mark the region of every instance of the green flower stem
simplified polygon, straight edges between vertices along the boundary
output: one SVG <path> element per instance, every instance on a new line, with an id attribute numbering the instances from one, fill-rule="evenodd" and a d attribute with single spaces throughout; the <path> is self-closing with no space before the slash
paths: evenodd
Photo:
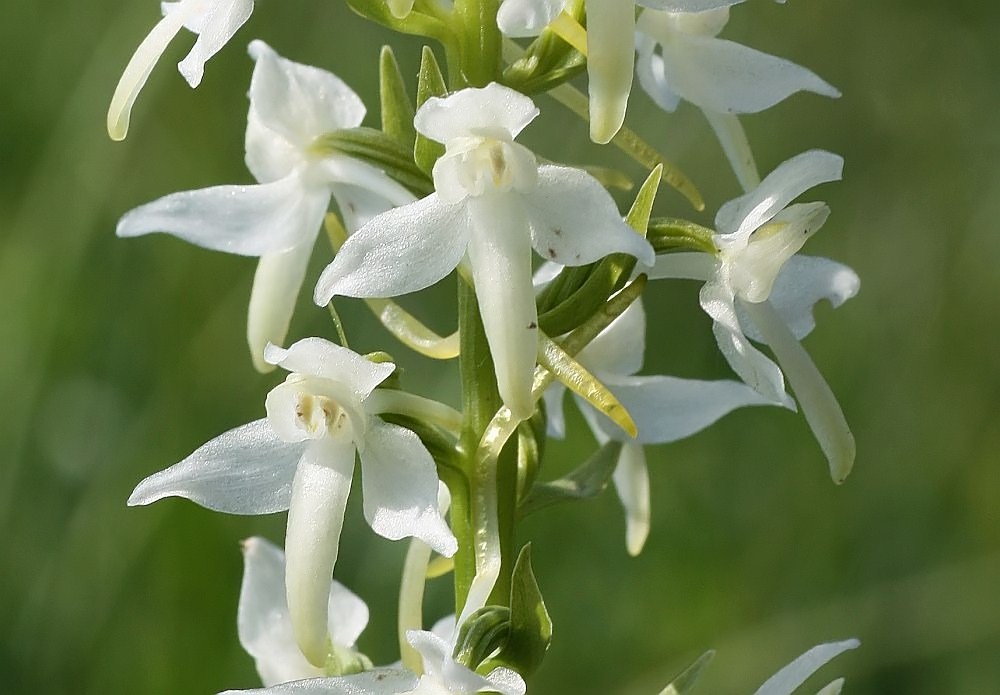
<path id="1" fill-rule="evenodd" d="M 499 80 L 501 69 L 502 37 L 496 22 L 496 16 L 499 9 L 500 0 L 456 0 L 454 11 L 455 24 L 461 50 L 461 72 L 467 86 L 480 87 Z"/>

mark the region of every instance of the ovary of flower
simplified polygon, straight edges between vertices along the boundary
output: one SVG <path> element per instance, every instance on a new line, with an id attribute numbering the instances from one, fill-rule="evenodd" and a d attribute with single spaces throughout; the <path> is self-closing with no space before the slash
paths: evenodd
<path id="1" fill-rule="evenodd" d="M 530 393 L 537 348 L 537 317 L 531 277 L 531 247 L 542 256 L 566 265 L 584 265 L 614 252 L 625 252 L 649 263 L 654 259 L 651 246 L 624 223 L 611 197 L 595 179 L 579 169 L 538 164 L 533 154 L 513 139 L 539 113 L 530 98 L 495 83 L 480 89 L 466 89 L 447 97 L 429 99 L 416 114 L 415 128 L 427 137 L 445 145 L 446 151 L 432 169 L 436 192 L 423 199 L 376 216 L 350 237 L 321 276 L 315 292 L 316 304 L 325 305 L 333 296 L 386 297 L 418 291 L 442 279 L 466 257 L 470 266 L 485 332 L 495 364 L 499 394 L 516 418 L 527 418 L 534 408 Z"/>
<path id="2" fill-rule="evenodd" d="M 163 17 L 140 44 L 127 65 L 113 95 L 107 118 L 108 133 L 113 140 L 123 140 L 127 135 L 132 107 L 140 91 L 169 43 L 183 27 L 196 34 L 198 38 L 189 53 L 178 65 L 178 69 L 191 87 L 197 87 L 201 82 L 205 63 L 222 48 L 251 15 L 254 5 L 253 0 L 182 0 L 178 2 L 161 2 Z"/>
<path id="3" fill-rule="evenodd" d="M 291 625 L 299 648 L 312 665 L 323 668 L 330 654 L 327 599 L 357 453 L 361 456 L 364 514 L 373 531 L 386 538 L 418 537 L 446 557 L 456 552 L 457 542 L 438 510 L 438 481 L 434 461 L 415 433 L 383 421 L 370 403 L 373 390 L 395 369 L 391 363 L 374 364 L 350 350 L 317 338 L 307 338 L 285 350 L 272 345 L 264 352 L 268 361 L 292 372 L 286 380 L 266 396 L 267 417 L 230 431 L 202 446 L 183 461 L 142 481 L 129 498 L 129 505 L 145 505 L 168 496 L 183 496 L 211 509 L 236 514 L 261 514 L 289 510 L 285 546 L 287 559 L 286 586 Z"/>
<path id="4" fill-rule="evenodd" d="M 713 329 L 720 349 L 735 372 L 750 386 L 772 402 L 792 407 L 794 403 L 785 391 L 782 368 L 788 377 L 806 418 L 828 460 L 833 480 L 841 483 L 852 469 L 855 452 L 854 440 L 835 397 L 798 341 L 814 328 L 812 308 L 820 299 L 827 299 L 836 307 L 858 292 L 859 280 L 851 269 L 828 260 L 794 255 L 825 221 L 830 211 L 823 203 L 788 205 L 812 186 L 840 179 L 844 160 L 824 151 L 810 151 L 784 162 L 754 190 L 722 206 L 716 217 L 716 256 L 692 253 L 662 255 L 650 273 L 651 278 L 684 278 L 705 281 L 700 294 L 701 307 L 714 319 Z M 749 343 L 748 337 L 771 346 L 782 369 Z"/>
<path id="5" fill-rule="evenodd" d="M 260 184 L 215 187 L 171 194 L 128 212 L 119 222 L 116 234 L 127 237 L 163 231 L 203 247 L 243 255 L 260 257 L 249 302 L 247 338 L 255 368 L 263 372 L 273 368 L 262 357 L 266 344 L 283 344 L 314 243 L 333 195 L 350 231 L 355 229 L 374 214 L 415 198 L 380 170 L 346 156 L 321 152 L 314 147 L 317 139 L 333 131 L 359 126 L 366 111 L 359 97 L 348 86 L 330 72 L 283 59 L 261 40 L 250 43 L 249 51 L 256 64 L 251 81 L 245 145 L 247 167 Z"/>

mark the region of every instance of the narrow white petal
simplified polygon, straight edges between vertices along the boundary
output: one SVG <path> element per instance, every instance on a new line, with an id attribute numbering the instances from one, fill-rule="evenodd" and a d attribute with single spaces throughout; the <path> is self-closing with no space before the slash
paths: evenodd
<path id="1" fill-rule="evenodd" d="M 355 446 L 348 436 L 328 437 L 312 442 L 303 455 L 296 470 L 288 516 L 285 544 L 286 558 L 286 592 L 293 632 L 300 649 L 310 663 L 320 667 L 325 665 L 329 652 L 328 611 L 329 588 L 338 553 L 341 530 L 354 468 Z"/>
<path id="2" fill-rule="evenodd" d="M 334 130 L 359 126 L 365 116 L 365 108 L 360 98 L 346 83 L 328 71 L 294 62 L 280 56 L 261 40 L 254 40 L 249 47 L 249 53 L 256 62 L 249 93 L 252 107 L 265 126 L 278 133 L 302 149 L 307 148 L 315 138 Z"/>
<path id="3" fill-rule="evenodd" d="M 450 557 L 457 549 L 457 541 L 438 509 L 438 480 L 435 462 L 416 434 L 404 428 L 373 418 L 365 437 L 365 444 L 361 452 L 364 512 L 369 524 L 376 533 L 390 540 L 398 540 L 405 537 L 418 537 L 440 554 Z"/>
<path id="4" fill-rule="evenodd" d="M 264 349 L 270 343 L 282 345 L 285 340 L 299 291 L 303 281 L 314 243 L 309 241 L 286 251 L 265 254 L 261 256 L 254 278 L 248 309 L 247 340 L 254 366 L 260 372 L 270 372 L 274 367 L 264 360 Z"/>
<path id="5" fill-rule="evenodd" d="M 716 135 L 743 191 L 751 191 L 759 185 L 761 181 L 753 154 L 744 128 L 736 115 L 720 113 L 708 110 L 702 110 L 705 116 Z"/>
<path id="6" fill-rule="evenodd" d="M 661 46 L 666 80 L 677 94 L 701 108 L 721 113 L 756 113 L 777 104 L 798 91 L 809 91 L 829 97 L 838 97 L 841 93 L 809 70 L 791 62 L 724 39 L 674 31 Z"/>
<path id="7" fill-rule="evenodd" d="M 790 695 L 810 677 L 815 672 L 835 657 L 848 650 L 857 648 L 861 644 L 856 638 L 844 641 L 824 644 L 812 648 L 790 663 L 769 679 L 756 691 L 753 695 Z"/>
<path id="8" fill-rule="evenodd" d="M 465 205 L 442 205 L 435 193 L 412 204 L 390 210 L 374 218 L 347 239 L 332 262 L 323 272 L 315 289 L 314 300 L 323 307 L 336 295 L 381 298 L 401 295 L 423 289 L 440 280 L 456 267 L 466 251 L 470 230 Z"/>
<path id="9" fill-rule="evenodd" d="M 585 171 L 569 167 L 545 165 L 538 169 L 538 181 L 535 189 L 522 194 L 531 228 L 531 242 L 537 252 L 544 258 L 564 265 L 577 266 L 593 262 L 610 254 L 620 252 L 632 255 L 647 265 L 653 265 L 655 255 L 649 243 L 624 222 L 613 199 L 598 181 Z"/>
<path id="10" fill-rule="evenodd" d="M 165 232 L 201 247 L 245 256 L 259 256 L 267 253 L 284 251 L 314 240 L 329 202 L 329 192 L 321 188 L 305 186 L 298 174 L 294 172 L 283 179 L 267 184 L 239 186 L 222 186 L 175 193 L 134 209 L 123 216 L 118 224 L 116 232 L 119 237 L 133 237 L 155 232 Z"/>
<path id="11" fill-rule="evenodd" d="M 649 534 L 651 513 L 649 480 L 645 454 L 642 445 L 636 442 L 624 442 L 613 476 L 613 481 L 626 515 L 626 548 L 631 556 L 639 555 Z"/>
<path id="12" fill-rule="evenodd" d="M 136 99 L 155 65 L 171 40 L 177 35 L 183 25 L 183 12 L 172 12 L 162 18 L 142 41 L 127 65 L 119 81 L 112 98 L 107 116 L 107 127 L 109 135 L 113 140 L 120 141 L 126 137 L 129 126 L 131 110 Z"/>
<path id="13" fill-rule="evenodd" d="M 360 186 L 345 184 L 337 184 L 332 187 L 333 196 L 336 201 L 345 230 L 351 234 L 359 229 L 375 217 L 393 207 L 384 197 Z"/>
<path id="14" fill-rule="evenodd" d="M 585 4 L 588 21 L 587 43 L 588 55 L 587 65 L 589 81 L 590 109 L 590 136 L 593 141 L 604 144 L 611 140 L 623 124 L 632 81 L 634 56 L 635 9 L 633 3 L 620 0 L 586 0 Z"/>
<path id="15" fill-rule="evenodd" d="M 800 340 L 809 334 L 815 327 L 814 308 L 819 301 L 826 300 L 835 308 L 856 295 L 860 287 L 859 276 L 849 267 L 826 258 L 807 256 L 797 254 L 787 261 L 779 273 L 771 291 L 768 300 L 795 337 Z M 740 322 L 747 336 L 758 342 L 766 342 L 752 321 L 740 315 Z"/>
<path id="16" fill-rule="evenodd" d="M 208 442 L 182 461 L 143 480 L 134 490 L 128 500 L 129 506 L 146 505 L 169 496 L 185 497 L 209 509 L 234 514 L 266 514 L 288 509 L 295 466 L 304 449 L 304 445 L 287 443 L 279 438 L 264 418 L 231 430 Z"/>
<path id="17" fill-rule="evenodd" d="M 649 8 L 669 11 L 674 12 L 705 12 L 710 10 L 733 6 L 745 0 L 636 0 L 636 4 Z"/>
<path id="18" fill-rule="evenodd" d="M 350 648 L 353 647 L 368 624 L 369 616 L 369 610 L 364 601 L 342 584 L 334 580 L 330 586 L 328 601 L 328 630 L 334 644 Z"/>
<path id="19" fill-rule="evenodd" d="M 393 695 L 412 692 L 417 684 L 417 677 L 409 671 L 399 669 L 379 668 L 354 675 L 332 678 L 319 678 L 290 682 L 263 689 L 225 691 L 218 695 Z"/>
<path id="20" fill-rule="evenodd" d="M 564 411 L 564 406 L 566 387 L 558 382 L 554 382 L 544 391 L 542 397 L 546 408 L 547 424 L 547 435 L 562 440 L 566 435 L 566 427 Z"/>
<path id="21" fill-rule="evenodd" d="M 545 27 L 556 18 L 566 4 L 565 0 L 504 0 L 497 14 L 497 24 L 503 34 L 509 37 L 516 38 L 534 36 L 538 36 Z"/>
<path id="22" fill-rule="evenodd" d="M 660 108 L 668 112 L 676 111 L 681 98 L 670 88 L 663 62 L 662 56 L 655 52 L 658 41 L 644 33 L 636 33 L 636 40 L 637 59 L 636 72 L 640 85 Z"/>
<path id="23" fill-rule="evenodd" d="M 445 661 L 450 660 L 452 652 L 452 644 L 439 635 L 432 632 L 421 630 L 411 630 L 406 633 L 407 642 L 422 656 L 424 672 L 435 677 L 440 675 Z"/>
<path id="24" fill-rule="evenodd" d="M 241 645 L 255 660 L 257 670 L 265 687 L 289 681 L 324 676 L 323 670 L 308 663 L 298 647 L 293 636 L 285 594 L 285 554 L 277 547 L 262 538 L 254 537 L 243 542 L 244 570 L 237 615 L 238 634 Z"/>
<path id="25" fill-rule="evenodd" d="M 723 205 L 719 210 L 715 219 L 716 227 L 720 234 L 742 239 L 771 219 L 804 192 L 822 183 L 841 180 L 843 165 L 843 157 L 821 150 L 811 150 L 786 160 L 767 176 L 756 189 Z"/>
<path id="26" fill-rule="evenodd" d="M 645 312 L 640 298 L 632 304 L 577 355 L 577 360 L 591 371 L 620 375 L 634 374 L 642 368 L 645 346 L 646 324 Z"/>
<path id="27" fill-rule="evenodd" d="M 649 279 L 681 279 L 696 280 L 707 282 L 715 277 L 719 263 L 715 257 L 706 253 L 684 252 L 661 255 L 657 257 L 655 263 L 647 273 Z"/>
<path id="28" fill-rule="evenodd" d="M 473 228 L 468 250 L 482 321 L 494 363 L 500 395 L 516 419 L 525 419 L 531 415 L 534 405 L 530 395 L 537 353 L 537 314 L 531 276 L 531 245 L 524 211 L 516 194 L 487 194 L 467 201 Z"/>
<path id="29" fill-rule="evenodd" d="M 348 385 L 359 399 L 363 400 L 383 381 L 394 371 L 395 365 L 390 362 L 375 363 L 365 358 L 354 351 L 321 338 L 311 337 L 297 341 L 286 350 L 272 345 L 265 350 L 265 358 L 269 363 L 280 366 L 291 372 L 319 377 Z"/>
<path id="30" fill-rule="evenodd" d="M 194 45 L 188 54 L 178 65 L 179 70 L 191 87 L 197 87 L 200 83 L 203 75 L 205 63 L 222 48 L 251 16 L 254 6 L 253 0 L 217 0 L 211 4 Z"/>
<path id="31" fill-rule="evenodd" d="M 745 304 L 744 308 L 773 351 L 793 390 L 805 417 L 828 461 L 832 479 L 838 484 L 843 482 L 853 467 L 856 451 L 855 440 L 836 397 L 808 354 L 767 301 L 759 304 Z"/>
<path id="32" fill-rule="evenodd" d="M 444 144 L 453 139 L 465 136 L 475 136 L 500 129 L 509 134 L 510 138 L 516 137 L 540 112 L 530 98 L 512 89 L 496 83 L 491 83 L 484 88 L 467 88 L 446 97 L 433 97 L 427 100 L 416 113 L 414 124 L 417 131 L 431 139 Z"/>

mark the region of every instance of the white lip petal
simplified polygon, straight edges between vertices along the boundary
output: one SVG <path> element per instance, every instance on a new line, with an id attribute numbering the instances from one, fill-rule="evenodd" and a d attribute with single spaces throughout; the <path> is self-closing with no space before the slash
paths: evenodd
<path id="1" fill-rule="evenodd" d="M 565 4 L 565 0 L 504 0 L 497 14 L 497 24 L 503 34 L 513 38 L 536 36 L 561 12 Z"/>
<path id="2" fill-rule="evenodd" d="M 655 255 L 649 243 L 624 222 L 612 198 L 596 179 L 584 171 L 569 167 L 546 165 L 539 167 L 537 185 L 533 190 L 522 194 L 531 229 L 531 243 L 542 257 L 564 265 L 577 266 L 593 262 L 609 254 L 620 252 L 634 256 L 647 265 L 653 265 Z"/>
<path id="3" fill-rule="evenodd" d="M 611 140 L 623 124 L 633 76 L 634 52 L 635 10 L 633 2 L 621 0 L 586 0 L 585 4 L 588 21 L 587 45 L 588 53 L 587 67 L 589 82 L 590 106 L 590 135 L 594 142 L 605 144 Z"/>
<path id="4" fill-rule="evenodd" d="M 288 371 L 322 378 L 348 385 L 359 400 L 363 400 L 383 381 L 394 371 L 395 365 L 389 362 L 375 363 L 347 348 L 335 344 L 322 338 L 311 337 L 297 341 L 286 350 L 271 344 L 265 350 L 265 358 L 269 363 L 280 366 Z"/>
<path id="5" fill-rule="evenodd" d="M 212 3 L 204 17 L 195 43 L 189 53 L 178 65 L 179 71 L 192 88 L 199 85 L 203 76 L 205 63 L 221 49 L 250 17 L 254 8 L 253 0 L 217 0 Z"/>
<path id="6" fill-rule="evenodd" d="M 649 534 L 651 514 L 649 480 L 645 454 L 642 445 L 636 442 L 624 442 L 613 476 L 614 485 L 625 512 L 626 520 L 626 548 L 631 556 L 639 555 Z"/>
<path id="7" fill-rule="evenodd" d="M 185 497 L 209 509 L 234 514 L 266 514 L 286 510 L 288 506 L 295 467 L 304 449 L 304 445 L 287 443 L 279 438 L 264 418 L 231 430 L 205 444 L 182 461 L 143 480 L 134 490 L 128 500 L 129 506 L 146 505 L 169 496 Z"/>
<path id="8" fill-rule="evenodd" d="M 506 132 L 511 139 L 517 136 L 540 112 L 530 98 L 514 90 L 496 83 L 491 83 L 484 88 L 467 88 L 443 98 L 433 97 L 427 100 L 416 113 L 414 124 L 417 131 L 431 139 L 444 144 L 453 139 L 465 136 L 478 136 L 484 131 L 495 132 L 499 129 Z"/>
<path id="9" fill-rule="evenodd" d="M 435 462 L 418 437 L 410 430 L 374 419 L 365 436 L 365 445 L 361 453 L 364 512 L 369 524 L 376 533 L 390 540 L 398 540 L 405 537 L 418 537 L 440 554 L 449 557 L 457 551 L 457 541 L 440 513 L 438 505 L 438 480 Z"/>
<path id="10" fill-rule="evenodd" d="M 843 641 L 818 645 L 809 650 L 790 663 L 769 679 L 756 691 L 753 695 L 790 695 L 814 673 L 831 660 L 842 653 L 860 646 L 860 642 L 856 638 Z"/>
<path id="11" fill-rule="evenodd" d="M 311 241 L 282 252 L 263 254 L 258 264 L 252 287 L 248 313 L 247 338 L 254 366 L 260 372 L 270 372 L 274 367 L 264 359 L 264 349 L 270 343 L 282 345 L 285 340 L 299 291 L 302 285 L 313 245 Z"/>
<path id="12" fill-rule="evenodd" d="M 329 202 L 329 191 L 303 186 L 300 176 L 294 172 L 288 176 L 269 184 L 224 186 L 174 193 L 134 209 L 123 216 L 118 224 L 116 232 L 119 237 L 133 237 L 155 232 L 165 232 L 201 247 L 240 255 L 253 256 L 288 250 L 315 238 Z"/>

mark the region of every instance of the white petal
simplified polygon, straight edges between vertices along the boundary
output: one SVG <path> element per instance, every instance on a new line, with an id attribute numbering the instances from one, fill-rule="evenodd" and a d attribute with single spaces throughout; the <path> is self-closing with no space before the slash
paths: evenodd
<path id="1" fill-rule="evenodd" d="M 172 194 L 134 209 L 122 217 L 115 231 L 119 237 L 133 237 L 155 232 L 165 232 L 201 247 L 240 255 L 255 256 L 287 250 L 315 239 L 329 202 L 329 192 L 319 188 L 305 186 L 298 174 L 294 172 L 283 179 L 268 184 L 239 186 L 221 186 Z"/>
<path id="2" fill-rule="evenodd" d="M 442 693 L 467 694 L 478 692 L 491 686 L 490 681 L 452 660 L 452 645 L 431 632 L 410 630 L 405 634 L 411 646 L 422 656 L 425 674 L 422 680 L 429 680 L 433 684 L 428 687 L 427 693 L 437 693 L 443 687 Z"/>
<path id="3" fill-rule="evenodd" d="M 492 687 L 497 692 L 503 695 L 525 695 L 527 688 L 526 684 L 521 676 L 515 671 L 506 667 L 497 667 L 487 674 L 486 679 Z"/>
<path id="4" fill-rule="evenodd" d="M 384 197 L 360 186 L 344 184 L 337 184 L 332 187 L 333 195 L 336 202 L 346 231 L 351 234 L 359 229 L 375 217 L 393 207 Z"/>
<path id="5" fill-rule="evenodd" d="M 660 444 L 672 442 L 692 435 L 709 426 L 728 413 L 740 407 L 760 405 L 774 405 L 773 401 L 767 399 L 743 383 L 728 380 L 708 381 L 685 379 L 668 376 L 619 376 L 600 374 L 601 378 L 632 416 L 638 429 L 638 436 L 633 441 L 644 444 Z M 597 423 L 608 436 L 619 441 L 629 441 L 628 436 L 607 418 L 598 418 Z"/>
<path id="6" fill-rule="evenodd" d="M 680 252 L 658 256 L 655 263 L 647 273 L 649 279 L 679 279 L 698 280 L 706 282 L 715 277 L 719 263 L 714 256 L 705 253 L 685 252 Z"/>
<path id="7" fill-rule="evenodd" d="M 468 252 L 484 329 L 494 363 L 500 397 L 516 419 L 525 419 L 531 415 L 534 405 L 530 395 L 537 353 L 537 314 L 531 276 L 531 251 L 527 220 L 517 194 L 487 194 L 467 201 L 473 229 Z"/>
<path id="8" fill-rule="evenodd" d="M 790 695 L 821 667 L 840 654 L 846 651 L 860 646 L 860 642 L 854 638 L 843 642 L 827 643 L 814 647 L 800 656 L 769 679 L 756 691 L 753 695 Z"/>
<path id="9" fill-rule="evenodd" d="M 395 370 L 395 364 L 388 362 L 374 363 L 351 350 L 321 338 L 310 337 L 297 341 L 286 350 L 273 345 L 265 349 L 265 357 L 268 362 L 280 366 L 288 371 L 306 375 L 311 375 L 348 385 L 362 401 L 383 381 Z"/>
<path id="10" fill-rule="evenodd" d="M 593 141 L 604 144 L 611 140 L 623 124 L 632 81 L 634 56 L 635 9 L 633 3 L 620 0 L 586 0 L 585 4 L 588 21 L 587 43 L 588 55 L 587 66 L 589 82 L 590 108 L 590 136 Z"/>
<path id="11" fill-rule="evenodd" d="M 856 295 L 860 286 L 860 280 L 856 273 L 847 266 L 828 259 L 797 254 L 787 261 L 779 273 L 769 296 L 769 301 L 796 338 L 800 340 L 810 333 L 816 325 L 813 310 L 817 303 L 825 299 L 835 308 Z M 741 315 L 740 322 L 747 336 L 758 342 L 765 342 L 752 320 Z"/>
<path id="12" fill-rule="evenodd" d="M 143 480 L 134 490 L 128 500 L 129 506 L 146 505 L 169 496 L 185 497 L 209 509 L 234 514 L 268 514 L 288 509 L 295 466 L 304 449 L 304 445 L 287 443 L 279 438 L 264 418 L 231 430 L 205 444 L 182 461 Z"/>
<path id="13" fill-rule="evenodd" d="M 237 618 L 239 640 L 244 649 L 255 659 L 257 670 L 264 685 L 269 686 L 289 681 L 326 675 L 323 670 L 308 663 L 295 642 L 292 631 L 285 594 L 285 566 L 284 553 L 278 548 L 262 538 L 254 537 L 243 542 L 244 572 L 240 594 Z"/>
<path id="14" fill-rule="evenodd" d="M 558 382 L 553 382 L 543 393 L 543 398 L 546 410 L 547 422 L 547 435 L 562 440 L 566 435 L 566 427 L 564 411 L 564 406 L 566 387 Z"/>
<path id="15" fill-rule="evenodd" d="M 843 157 L 821 150 L 811 150 L 785 161 L 767 176 L 756 189 L 723 205 L 719 210 L 715 219 L 716 229 L 723 235 L 730 235 L 734 238 L 744 239 L 752 232 L 771 219 L 801 194 L 819 184 L 838 180 L 842 177 Z"/>
<path id="16" fill-rule="evenodd" d="M 283 252 L 268 253 L 261 256 L 253 281 L 248 311 L 247 338 L 254 366 L 259 372 L 268 372 L 274 368 L 264 360 L 264 349 L 269 343 L 284 344 L 299 291 L 301 287 L 314 243 L 310 241 Z"/>
<path id="17" fill-rule="evenodd" d="M 287 140 L 284 135 L 266 126 L 251 104 L 248 113 L 244 144 L 245 150 L 244 160 L 248 169 L 259 183 L 267 183 L 284 178 L 295 170 L 306 167 L 309 163 L 306 152 Z"/>
<path id="18" fill-rule="evenodd" d="M 626 515 L 626 547 L 631 556 L 639 555 L 649 534 L 651 513 L 650 508 L 650 493 L 648 473 L 644 450 L 641 444 L 629 441 L 624 443 L 613 476 L 613 481 Z"/>
<path id="19" fill-rule="evenodd" d="M 757 187 L 761 181 L 752 150 L 745 131 L 737 115 L 731 114 L 725 114 L 703 109 L 703 113 L 716 135 L 740 185 L 745 191 L 749 191 Z"/>
<path id="20" fill-rule="evenodd" d="M 484 88 L 467 88 L 446 97 L 433 97 L 427 100 L 416 113 L 414 124 L 417 131 L 431 139 L 444 144 L 455 138 L 482 135 L 483 131 L 494 132 L 499 128 L 514 138 L 538 115 L 539 111 L 530 98 L 514 90 L 496 83 L 491 83 Z"/>
<path id="21" fill-rule="evenodd" d="M 730 41 L 707 36 L 672 31 L 669 40 L 660 43 L 666 79 L 672 89 L 683 98 L 702 108 L 722 113 L 754 113 L 767 109 L 799 91 L 809 91 L 829 97 L 838 97 L 841 93 L 809 70 L 791 62 Z"/>
<path id="22" fill-rule="evenodd" d="M 390 177 L 384 171 L 362 161 L 341 155 L 331 155 L 317 163 L 317 167 L 322 170 L 332 183 L 360 186 L 382 197 L 386 202 L 383 210 L 412 203 L 417 199 L 410 191 Z"/>
<path id="23" fill-rule="evenodd" d="M 705 12 L 710 10 L 733 6 L 745 0 L 636 0 L 636 4 L 649 8 L 675 12 Z"/>
<path id="24" fill-rule="evenodd" d="M 532 281 L 537 292 L 546 286 L 559 275 L 565 266 L 549 261 L 544 261 L 536 270 L 533 275 Z"/>
<path id="25" fill-rule="evenodd" d="M 250 86 L 251 105 L 265 126 L 278 133 L 301 149 L 309 147 L 315 138 L 338 129 L 351 128 L 360 125 L 365 115 L 365 108 L 358 95 L 339 78 L 328 71 L 294 62 L 281 57 L 262 41 L 256 40 L 249 45 L 249 53 L 256 62 Z"/>
<path id="26" fill-rule="evenodd" d="M 564 265 L 577 266 L 593 262 L 610 254 L 620 252 L 632 255 L 648 265 L 654 264 L 655 255 L 649 243 L 624 222 L 612 198 L 597 180 L 583 170 L 567 167 L 546 165 L 539 168 L 537 187 L 532 191 L 522 194 L 531 228 L 532 245 L 542 257 Z"/>
<path id="27" fill-rule="evenodd" d="M 205 63 L 221 49 L 233 36 L 236 32 L 251 16 L 254 6 L 253 0 L 216 0 L 211 3 L 202 21 L 197 40 L 188 54 L 178 65 L 178 69 L 191 87 L 198 87 L 203 76 Z"/>
<path id="28" fill-rule="evenodd" d="M 669 87 L 662 57 L 655 52 L 657 41 L 644 33 L 636 33 L 636 49 L 638 54 L 636 66 L 636 75 L 639 79 L 640 85 L 660 108 L 668 112 L 674 112 L 679 105 L 680 97 Z"/>
<path id="29" fill-rule="evenodd" d="M 325 665 L 328 655 L 328 602 L 331 577 L 338 555 L 340 535 L 354 468 L 355 446 L 348 436 L 328 437 L 312 442 L 306 450 L 296 470 L 288 517 L 285 542 L 286 558 L 286 591 L 293 632 L 300 649 L 311 664 L 321 667 Z"/>
<path id="30" fill-rule="evenodd" d="M 497 14 L 497 24 L 503 34 L 513 38 L 536 36 L 561 12 L 567 0 L 504 0 Z"/>
<path id="31" fill-rule="evenodd" d="M 644 355 L 646 323 L 645 312 L 640 298 L 634 302 L 577 355 L 577 360 L 591 371 L 621 375 L 631 375 L 641 369 Z"/>
<path id="32" fill-rule="evenodd" d="M 319 678 L 285 683 L 265 689 L 243 690 L 230 690 L 218 695 L 393 695 L 410 692 L 416 687 L 417 677 L 409 671 L 398 669 L 379 668 L 354 675 L 334 678 Z"/>
<path id="33" fill-rule="evenodd" d="M 117 141 L 123 140 L 127 135 L 132 107 L 139 93 L 146 82 L 153 68 L 171 40 L 177 35 L 183 24 L 183 13 L 170 13 L 159 21 L 139 45 L 126 67 L 117 85 L 109 107 L 107 118 L 107 127 L 110 138 Z"/>
<path id="34" fill-rule="evenodd" d="M 830 683 L 819 691 L 816 695 L 840 695 L 845 682 L 845 678 L 838 678 Z"/>
<path id="35" fill-rule="evenodd" d="M 335 644 L 347 647 L 353 647 L 369 622 L 369 610 L 364 601 L 345 586 L 335 580 L 331 582 L 328 603 L 328 629 L 332 640 Z"/>
<path id="36" fill-rule="evenodd" d="M 470 230 L 465 207 L 461 205 L 445 205 L 433 194 L 416 202 L 381 214 L 349 237 L 332 262 L 323 272 L 316 287 L 314 298 L 317 305 L 324 306 L 336 295 L 359 297 L 391 297 L 423 289 L 440 280 L 456 267 L 466 251 Z"/>
<path id="37" fill-rule="evenodd" d="M 416 434 L 404 428 L 373 418 L 365 437 L 365 445 L 361 452 L 364 513 L 372 529 L 381 536 L 391 540 L 398 540 L 405 537 L 418 537 L 440 554 L 449 557 L 457 551 L 457 541 L 438 509 L 438 480 L 435 462 Z"/>

